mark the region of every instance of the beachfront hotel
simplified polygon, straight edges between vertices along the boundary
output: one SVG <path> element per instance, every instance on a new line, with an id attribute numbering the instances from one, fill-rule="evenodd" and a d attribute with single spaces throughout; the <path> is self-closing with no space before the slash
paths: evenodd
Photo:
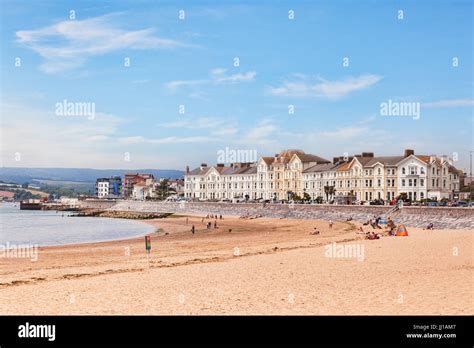
<path id="1" fill-rule="evenodd" d="M 354 201 L 392 200 L 403 193 L 409 199 L 415 201 L 426 199 L 440 200 L 444 198 L 453 199 L 459 194 L 462 171 L 455 168 L 452 159 L 446 156 L 426 155 L 418 155 L 412 150 L 405 150 L 402 156 L 378 156 L 370 152 L 344 157 L 334 157 L 332 161 L 314 155 L 308 154 L 301 150 L 286 150 L 272 157 L 260 157 L 257 162 L 247 163 L 232 163 L 228 165 L 221 163 L 211 167 L 204 163 L 193 171 L 186 167 L 184 193 L 187 198 L 206 200 L 237 200 L 242 199 L 259 200 L 290 200 L 295 196 L 323 202 L 334 201 L 342 204 Z"/>

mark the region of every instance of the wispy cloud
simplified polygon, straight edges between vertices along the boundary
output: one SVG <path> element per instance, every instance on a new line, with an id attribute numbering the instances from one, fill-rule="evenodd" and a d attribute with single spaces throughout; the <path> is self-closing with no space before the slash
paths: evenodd
<path id="1" fill-rule="evenodd" d="M 142 144 L 166 144 L 189 143 L 205 143 L 214 141 L 213 137 L 203 136 L 198 136 L 182 137 L 172 136 L 160 138 L 145 138 L 141 136 L 133 136 L 129 137 L 124 137 L 118 138 L 118 142 L 123 145 Z"/>
<path id="2" fill-rule="evenodd" d="M 339 99 L 353 92 L 365 89 L 375 84 L 383 78 L 381 76 L 372 74 L 368 74 L 355 77 L 351 76 L 341 80 L 332 81 L 320 78 L 317 78 L 318 82 L 311 82 L 306 78 L 302 78 L 292 81 L 285 81 L 282 85 L 275 87 L 272 86 L 268 88 L 268 92 L 273 95 L 291 97 L 317 97 L 331 99 Z"/>
<path id="3" fill-rule="evenodd" d="M 326 131 L 319 133 L 320 136 L 341 139 L 347 139 L 357 137 L 362 135 L 368 132 L 370 130 L 366 127 L 342 127 L 332 131 Z"/>
<path id="4" fill-rule="evenodd" d="M 201 85 L 208 84 L 223 84 L 227 83 L 230 84 L 240 82 L 254 81 L 257 73 L 255 71 L 251 71 L 232 74 L 227 74 L 227 69 L 221 68 L 215 68 L 210 71 L 210 77 L 206 79 L 184 80 L 176 80 L 165 83 L 165 85 L 169 90 L 174 91 L 181 87 L 188 87 Z"/>
<path id="5" fill-rule="evenodd" d="M 126 49 L 150 49 L 183 47 L 188 45 L 175 40 L 159 37 L 154 34 L 155 29 L 149 28 L 138 30 L 127 30 L 119 28 L 111 19 L 121 16 L 117 14 L 111 14 L 82 20 L 67 20 L 42 28 L 30 30 L 21 30 L 16 32 L 17 42 L 39 54 L 45 60 L 40 67 L 45 73 L 54 73 L 79 67 L 91 57 L 106 54 L 114 51 Z"/>
<path id="6" fill-rule="evenodd" d="M 164 123 L 159 125 L 166 128 L 178 128 L 195 129 L 199 129 L 214 128 L 222 125 L 226 122 L 224 119 L 220 119 L 216 117 L 202 117 L 198 118 L 192 118 L 180 119 L 175 121 Z"/>
<path id="7" fill-rule="evenodd" d="M 422 103 L 422 107 L 433 108 L 445 108 L 454 107 L 473 106 L 474 104 L 474 99 L 453 99 L 449 100 L 442 100 L 431 102 L 426 103 Z"/>
<path id="8" fill-rule="evenodd" d="M 252 81 L 255 79 L 256 73 L 255 71 L 251 71 L 243 73 L 239 73 L 228 75 L 226 75 L 227 69 L 218 68 L 211 71 L 212 75 L 212 80 L 210 81 L 217 83 L 224 83 L 229 82 L 229 83 L 245 81 Z"/>

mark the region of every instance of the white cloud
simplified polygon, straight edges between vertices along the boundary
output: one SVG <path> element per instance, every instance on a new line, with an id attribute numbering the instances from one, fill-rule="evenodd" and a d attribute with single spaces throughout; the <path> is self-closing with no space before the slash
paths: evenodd
<path id="1" fill-rule="evenodd" d="M 230 75 L 226 74 L 227 69 L 221 68 L 215 68 L 210 71 L 210 76 L 208 79 L 188 80 L 176 80 L 165 83 L 165 85 L 168 89 L 172 91 L 176 91 L 180 87 L 187 87 L 208 84 L 217 84 L 232 83 L 254 81 L 257 73 L 253 71 L 231 74 Z"/>
<path id="2" fill-rule="evenodd" d="M 208 80 L 174 80 L 176 81 L 171 81 L 166 83 L 165 86 L 169 89 L 173 91 L 179 88 L 180 87 L 194 86 L 196 85 L 205 84 L 209 82 Z"/>
<path id="3" fill-rule="evenodd" d="M 318 135 L 325 137 L 328 137 L 340 139 L 347 139 L 363 135 L 369 131 L 369 129 L 365 127 L 343 127 L 333 131 L 328 131 L 322 132 Z"/>
<path id="4" fill-rule="evenodd" d="M 124 145 L 141 144 L 166 144 L 189 143 L 205 143 L 214 141 L 215 139 L 211 137 L 205 136 L 201 136 L 179 137 L 174 136 L 159 138 L 145 138 L 141 136 L 132 136 L 130 137 L 123 137 L 118 139 L 119 143 Z"/>
<path id="5" fill-rule="evenodd" d="M 424 107 L 431 108 L 445 108 L 454 107 L 473 106 L 474 104 L 474 99 L 453 99 L 449 100 L 442 100 L 431 102 L 426 103 L 422 103 L 423 108 Z"/>
<path id="6" fill-rule="evenodd" d="M 228 121 L 214 117 L 203 117 L 199 118 L 191 118 L 181 119 L 174 121 L 165 123 L 159 125 L 166 128 L 178 128 L 195 129 L 199 129 L 214 128 L 219 127 L 228 122 Z"/>
<path id="7" fill-rule="evenodd" d="M 131 31 L 118 28 L 111 20 L 118 15 L 107 15 L 83 20 L 67 20 L 42 28 L 31 30 L 21 30 L 16 32 L 17 42 L 34 51 L 45 59 L 40 68 L 46 73 L 54 73 L 79 67 L 86 62 L 88 58 L 123 49 L 143 49 L 172 48 L 190 46 L 177 41 L 156 36 L 153 28 Z"/>
<path id="8" fill-rule="evenodd" d="M 255 79 L 256 73 L 255 71 L 251 71 L 243 73 L 239 73 L 228 75 L 225 74 L 227 70 L 222 68 L 218 68 L 211 71 L 212 77 L 213 75 L 212 81 L 215 83 L 231 82 L 247 81 L 251 81 Z"/>
<path id="9" fill-rule="evenodd" d="M 256 126 L 248 130 L 243 137 L 242 140 L 243 143 L 264 145 L 267 144 L 274 143 L 276 139 L 275 140 L 275 135 L 279 130 L 278 126 L 274 122 L 271 118 L 265 118 L 258 122 Z"/>
<path id="10" fill-rule="evenodd" d="M 356 77 L 351 76 L 341 80 L 335 81 L 331 81 L 319 78 L 319 82 L 312 83 L 307 81 L 307 79 L 301 79 L 297 81 L 285 81 L 281 86 L 268 88 L 269 93 L 277 96 L 296 97 L 318 97 L 330 99 L 339 99 L 346 96 L 351 93 L 356 91 L 365 89 L 373 85 L 382 79 L 380 75 L 367 74 Z"/>

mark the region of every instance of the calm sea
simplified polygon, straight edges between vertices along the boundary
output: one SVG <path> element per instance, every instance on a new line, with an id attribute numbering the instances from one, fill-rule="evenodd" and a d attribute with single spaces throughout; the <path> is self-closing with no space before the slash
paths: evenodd
<path id="1" fill-rule="evenodd" d="M 42 211 L 19 210 L 19 203 L 15 205 L 12 203 L 0 203 L 0 245 L 13 244 L 35 244 L 41 246 L 62 245 L 67 244 L 93 242 L 123 239 L 141 236 L 154 231 L 154 227 L 141 222 L 123 219 L 92 217 L 72 217 L 70 212 Z"/>

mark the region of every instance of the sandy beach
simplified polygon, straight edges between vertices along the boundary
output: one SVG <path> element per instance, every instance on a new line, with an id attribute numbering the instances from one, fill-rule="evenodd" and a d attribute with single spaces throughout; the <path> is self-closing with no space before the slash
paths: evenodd
<path id="1" fill-rule="evenodd" d="M 451 314 L 474 315 L 474 235 L 472 230 L 438 230 L 430 231 L 408 227 L 409 237 L 383 237 L 378 240 L 367 240 L 355 231 L 362 225 L 357 222 L 336 222 L 331 230 L 326 221 L 264 218 L 250 220 L 225 216 L 223 220 L 217 220 L 217 228 L 206 229 L 201 217 L 189 216 L 187 225 L 185 216 L 174 216 L 164 219 L 146 220 L 158 230 L 152 236 L 152 252 L 150 258 L 146 256 L 144 238 L 98 243 L 40 248 L 37 262 L 20 258 L 0 258 L 0 313 L 48 315 L 94 314 L 115 315 L 121 314 L 182 315 L 186 314 L 205 315 L 221 314 L 240 315 L 263 315 L 426 314 Z M 327 245 L 348 245 L 349 243 L 363 250 L 363 257 L 328 257 Z M 315 227 L 321 232 L 317 235 L 309 234 Z M 196 234 L 190 233 L 193 223 L 196 227 Z"/>

